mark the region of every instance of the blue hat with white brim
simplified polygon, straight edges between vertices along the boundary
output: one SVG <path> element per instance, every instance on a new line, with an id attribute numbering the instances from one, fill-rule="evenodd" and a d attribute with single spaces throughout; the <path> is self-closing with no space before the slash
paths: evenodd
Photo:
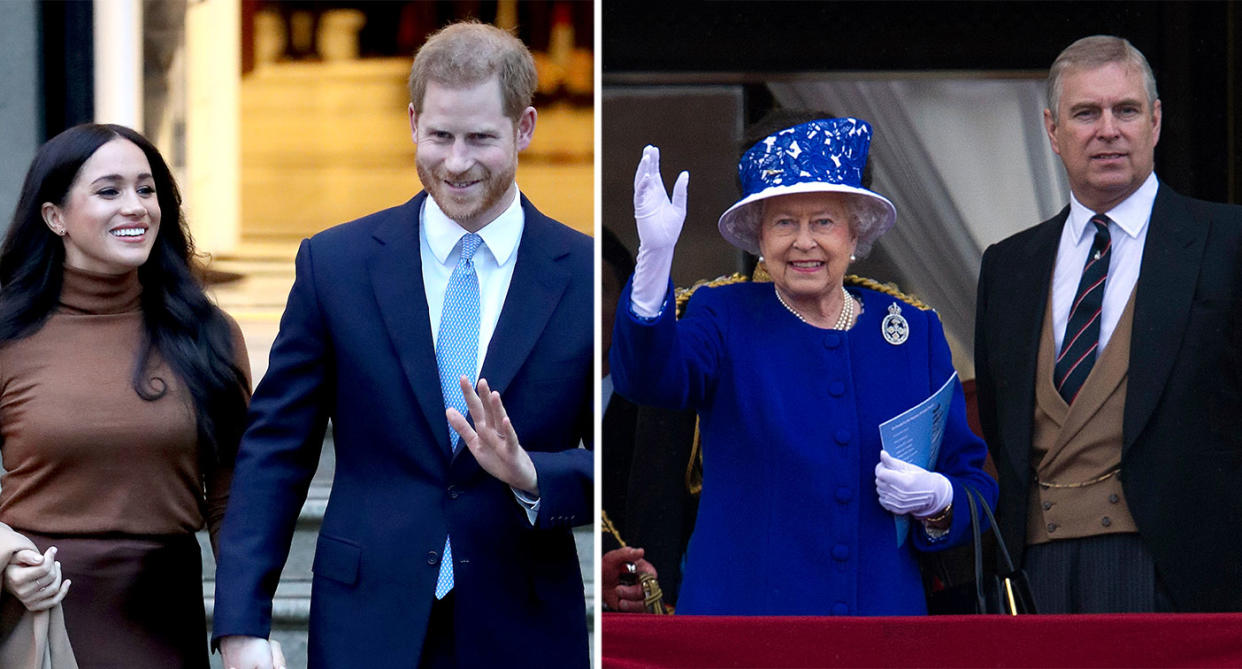
<path id="1" fill-rule="evenodd" d="M 738 169 L 744 196 L 722 214 L 718 223 L 719 231 L 728 242 L 752 254 L 759 255 L 759 228 L 762 200 L 783 195 L 817 192 L 836 192 L 859 196 L 862 205 L 874 210 L 878 224 L 869 226 L 859 238 L 860 245 L 868 247 L 895 224 L 896 208 L 887 198 L 862 186 L 862 176 L 872 134 L 871 124 L 856 118 L 835 118 L 811 121 L 776 132 L 748 149 L 739 162 Z"/>

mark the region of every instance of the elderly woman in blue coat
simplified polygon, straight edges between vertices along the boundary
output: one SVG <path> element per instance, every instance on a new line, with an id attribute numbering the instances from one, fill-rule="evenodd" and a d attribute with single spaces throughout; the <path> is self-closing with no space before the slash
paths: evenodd
<path id="1" fill-rule="evenodd" d="M 640 240 L 636 271 L 618 307 L 610 364 L 616 391 L 637 403 L 698 411 L 703 451 L 703 488 L 697 523 L 689 545 L 678 613 L 754 615 L 914 615 L 927 613 L 915 551 L 935 551 L 963 542 L 970 533 L 965 489 L 972 488 L 992 505 L 997 485 L 982 469 L 987 449 L 967 428 L 962 390 L 956 382 L 934 471 L 898 460 L 882 452 L 878 425 L 925 400 L 954 374 L 939 318 L 887 294 L 843 283 L 848 266 L 894 224 L 897 211 L 888 199 L 860 185 L 872 130 L 864 120 L 841 118 L 817 120 L 781 130 L 749 148 L 738 165 L 745 196 L 719 218 L 719 232 L 734 246 L 760 256 L 772 280 L 698 289 L 681 319 L 676 319 L 669 274 L 674 246 L 684 220 L 688 172 L 679 174 L 670 200 L 660 176 L 658 148 L 646 147 L 635 177 L 635 214 Z M 898 542 L 894 515 L 912 517 L 908 537 Z"/>

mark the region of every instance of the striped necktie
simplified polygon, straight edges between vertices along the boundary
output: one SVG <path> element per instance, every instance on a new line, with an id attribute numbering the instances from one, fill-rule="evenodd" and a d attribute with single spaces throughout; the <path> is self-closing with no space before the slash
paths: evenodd
<path id="1" fill-rule="evenodd" d="M 1100 213 L 1090 219 L 1096 230 L 1095 236 L 1069 315 L 1061 349 L 1056 361 L 1054 371 L 1054 382 L 1058 391 L 1068 404 L 1072 404 L 1090 372 L 1098 353 L 1102 304 L 1111 253 L 1111 242 L 1108 226 L 1110 219 Z"/>
<path id="2" fill-rule="evenodd" d="M 446 408 L 455 408 L 466 417 L 468 411 L 458 379 L 463 375 L 476 383 L 480 314 L 480 299 L 478 278 L 472 258 L 482 242 L 482 237 L 471 232 L 461 238 L 461 251 L 458 263 L 450 277 L 446 290 L 436 344 L 436 353 L 442 392 Z M 441 599 L 453 588 L 454 580 L 450 539 L 446 537 L 435 593 L 436 599 Z M 450 451 L 455 452 L 458 446 L 459 435 L 449 426 Z"/>

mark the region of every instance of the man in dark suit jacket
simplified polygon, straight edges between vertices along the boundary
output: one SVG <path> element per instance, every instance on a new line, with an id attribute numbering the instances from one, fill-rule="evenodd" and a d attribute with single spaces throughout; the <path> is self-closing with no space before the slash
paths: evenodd
<path id="1" fill-rule="evenodd" d="M 1156 180 L 1153 170 L 1154 149 L 1160 135 L 1161 107 L 1151 70 L 1141 53 L 1121 38 L 1098 36 L 1078 40 L 1060 55 L 1050 71 L 1045 126 L 1053 147 L 1065 166 L 1072 193 L 1070 205 L 1053 218 L 990 247 L 984 254 L 979 284 L 976 347 L 980 419 L 1001 479 L 997 518 L 1007 544 L 1025 564 L 1040 612 L 1213 611 L 1242 609 L 1242 506 L 1236 485 L 1242 472 L 1242 436 L 1224 428 L 1223 416 L 1240 414 L 1238 375 L 1223 372 L 1236 356 L 1237 338 L 1228 328 L 1242 295 L 1237 262 L 1242 240 L 1242 208 L 1184 198 Z"/>
<path id="2" fill-rule="evenodd" d="M 333 421 L 337 470 L 315 553 L 308 656 L 310 667 L 588 667 L 583 585 L 570 526 L 592 522 L 592 453 L 577 446 L 591 434 L 593 400 L 592 245 L 590 239 L 542 215 L 518 191 L 514 178 L 518 152 L 528 146 L 535 127 L 533 60 L 522 42 L 491 25 L 453 24 L 430 38 L 417 54 L 410 79 L 410 126 L 418 147 L 417 168 L 425 190 L 407 203 L 322 232 L 301 243 L 295 277 L 268 370 L 252 399 L 250 425 L 242 442 L 220 552 L 213 626 L 228 668 L 268 667 L 272 597 L 318 457 L 327 420 Z M 452 346 L 471 356 L 462 376 L 444 372 Z M 468 277 L 476 296 L 471 310 L 454 293 L 459 277 Z M 474 326 L 463 327 L 457 315 L 473 310 Z"/>

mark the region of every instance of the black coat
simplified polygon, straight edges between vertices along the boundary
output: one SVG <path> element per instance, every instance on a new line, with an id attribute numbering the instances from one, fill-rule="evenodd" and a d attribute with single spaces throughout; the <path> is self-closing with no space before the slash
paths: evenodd
<path id="1" fill-rule="evenodd" d="M 1155 199 L 1138 279 L 1124 416 L 1121 478 L 1131 513 L 1177 611 L 1242 610 L 1242 437 L 1242 376 L 1239 372 L 1238 312 L 1242 310 L 1242 207 L 1204 202 L 1181 196 L 1162 184 Z M 1037 352 L 1061 230 L 1069 212 L 1068 207 L 1053 218 L 989 247 L 983 256 L 978 293 L 975 347 L 980 419 L 999 474 L 1000 492 L 997 514 L 1006 542 L 1019 561 L 1025 544 L 1028 496 L 1034 470 L 1030 461 Z"/>

